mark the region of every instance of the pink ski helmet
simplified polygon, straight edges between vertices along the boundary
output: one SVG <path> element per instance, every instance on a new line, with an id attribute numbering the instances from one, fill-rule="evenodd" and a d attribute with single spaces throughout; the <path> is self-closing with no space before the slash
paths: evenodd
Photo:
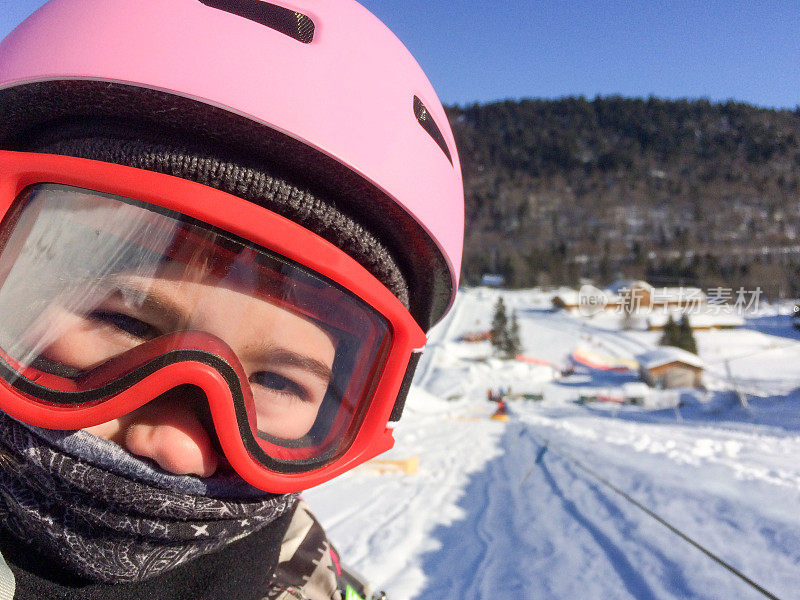
<path id="1" fill-rule="evenodd" d="M 77 118 L 144 120 L 223 142 L 324 186 L 326 195 L 335 198 L 337 210 L 356 217 L 389 248 L 408 283 L 410 312 L 425 330 L 438 321 L 451 305 L 457 288 L 463 241 L 463 184 L 454 140 L 444 111 L 430 83 L 407 49 L 382 23 L 355 1 L 274 0 L 51 0 L 0 42 L 0 147 L 13 149 L 33 130 Z"/>

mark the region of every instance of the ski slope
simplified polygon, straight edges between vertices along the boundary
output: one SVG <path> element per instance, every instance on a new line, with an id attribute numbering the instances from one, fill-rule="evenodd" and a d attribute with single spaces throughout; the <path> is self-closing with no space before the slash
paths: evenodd
<path id="1" fill-rule="evenodd" d="M 488 344 L 459 342 L 460 334 L 487 326 L 499 291 L 476 289 L 461 293 L 451 314 L 430 335 L 428 349 L 420 363 L 404 417 L 396 430 L 397 445 L 386 456 L 395 459 L 419 458 L 418 473 L 380 472 L 368 464 L 304 494 L 346 561 L 388 594 L 390 600 L 626 598 L 769 598 L 664 526 L 607 485 L 613 485 L 778 599 L 800 598 L 800 460 L 800 343 L 778 308 L 768 308 L 748 321 L 750 329 L 697 333 L 700 354 L 710 367 L 708 393 L 682 392 L 683 406 L 660 410 L 628 406 L 578 405 L 573 402 L 586 389 L 616 389 L 636 379 L 633 374 L 580 369 L 563 379 L 555 367 L 490 358 Z M 532 290 L 502 293 L 507 306 L 518 313 L 525 356 L 560 367 L 578 343 L 620 357 L 630 357 L 655 345 L 657 333 L 621 331 L 611 318 L 586 319 L 550 310 L 548 295 Z M 494 406 L 486 401 L 486 389 L 502 386 L 518 393 L 543 392 L 544 402 L 510 401 L 511 419 L 505 423 L 488 419 Z M 750 402 L 747 411 L 739 405 L 723 362 L 727 357 L 729 371 Z"/>

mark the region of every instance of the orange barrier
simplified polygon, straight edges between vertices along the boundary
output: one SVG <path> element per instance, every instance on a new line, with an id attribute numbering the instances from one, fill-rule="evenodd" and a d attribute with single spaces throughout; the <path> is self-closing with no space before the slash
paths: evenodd
<path id="1" fill-rule="evenodd" d="M 551 367 L 556 368 L 554 364 L 544 360 L 526 356 L 522 355 L 516 355 L 515 359 L 519 361 Z"/>
<path id="2" fill-rule="evenodd" d="M 417 473 L 419 468 L 419 456 L 414 456 L 407 459 L 374 459 L 367 462 L 361 466 L 375 470 L 381 473 L 388 472 L 401 472 L 408 475 Z"/>
<path id="3" fill-rule="evenodd" d="M 602 355 L 585 349 L 578 348 L 574 350 L 571 356 L 572 360 L 577 363 L 594 369 L 621 372 L 626 372 L 638 369 L 638 363 L 634 360 Z"/>

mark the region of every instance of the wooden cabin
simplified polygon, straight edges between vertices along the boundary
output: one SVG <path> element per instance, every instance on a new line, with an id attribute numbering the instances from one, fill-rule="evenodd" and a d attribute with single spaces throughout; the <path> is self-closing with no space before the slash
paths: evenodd
<path id="1" fill-rule="evenodd" d="M 669 346 L 663 346 L 637 356 L 639 367 L 640 378 L 652 387 L 663 389 L 680 388 L 696 388 L 702 385 L 701 381 L 704 364 L 698 356 L 682 349 Z"/>

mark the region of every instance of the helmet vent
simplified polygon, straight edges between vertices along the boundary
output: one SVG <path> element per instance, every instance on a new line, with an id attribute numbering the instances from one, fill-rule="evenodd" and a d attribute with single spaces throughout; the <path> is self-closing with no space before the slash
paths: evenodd
<path id="1" fill-rule="evenodd" d="M 248 19 L 277 31 L 303 43 L 309 43 L 313 40 L 315 29 L 314 21 L 306 15 L 260 0 L 199 0 L 202 4 Z"/>
<path id="2" fill-rule="evenodd" d="M 453 164 L 452 157 L 448 147 L 440 130 L 434 121 L 432 116 L 419 98 L 415 95 L 413 99 L 413 108 L 415 116 L 418 122 L 422 127 L 432 138 L 444 153 L 451 164 Z"/>

